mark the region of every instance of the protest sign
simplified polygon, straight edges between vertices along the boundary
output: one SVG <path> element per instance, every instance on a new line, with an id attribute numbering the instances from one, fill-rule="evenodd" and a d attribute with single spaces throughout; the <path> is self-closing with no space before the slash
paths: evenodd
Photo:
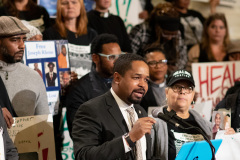
<path id="1" fill-rule="evenodd" d="M 197 98 L 196 103 L 204 102 L 204 101 L 208 100 L 212 100 L 213 102 L 213 110 L 217 104 L 223 99 L 228 89 L 233 86 L 235 81 L 240 81 L 240 72 L 236 70 L 240 67 L 240 61 L 232 61 L 230 62 L 223 62 L 201 63 L 193 63 L 192 66 L 192 71 L 195 82 L 195 91 L 197 95 Z"/>
<path id="2" fill-rule="evenodd" d="M 50 114 L 48 115 L 29 116 L 23 117 L 18 117 L 14 118 L 14 123 L 11 129 L 8 129 L 8 133 L 14 144 L 17 147 L 19 155 L 20 155 L 20 159 L 28 160 L 29 159 L 30 160 L 30 156 L 35 155 L 32 153 L 35 153 L 37 159 L 42 160 L 54 160 L 56 159 L 55 154 L 55 146 L 54 139 L 53 122 L 52 115 Z"/>

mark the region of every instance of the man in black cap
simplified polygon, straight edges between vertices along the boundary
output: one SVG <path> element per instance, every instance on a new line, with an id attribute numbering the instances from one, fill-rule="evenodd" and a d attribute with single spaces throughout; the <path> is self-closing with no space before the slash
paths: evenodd
<path id="1" fill-rule="evenodd" d="M 19 62 L 21 62 L 24 52 L 25 47 L 24 42 L 26 39 L 26 35 L 29 31 L 23 24 L 20 20 L 14 17 L 8 16 L 1 16 L 0 19 L 0 75 L 7 90 L 10 100 L 15 111 L 17 116 L 29 116 L 34 115 L 49 114 L 49 109 L 48 107 L 46 90 L 42 78 L 35 71 L 23 64 Z M 6 108 L 3 112 L 4 117 L 9 127 L 10 127 L 13 121 L 11 115 Z"/>
<path id="2" fill-rule="evenodd" d="M 133 52 L 143 56 L 143 49 L 149 44 L 159 44 L 163 50 L 167 51 L 166 56 L 168 60 L 169 71 L 173 71 L 177 69 L 184 69 L 187 62 L 187 49 L 182 40 L 180 29 L 181 29 L 179 14 L 174 8 L 171 3 L 160 3 L 156 6 L 155 6 L 149 18 L 149 20 L 134 27 L 131 31 L 129 35 Z"/>

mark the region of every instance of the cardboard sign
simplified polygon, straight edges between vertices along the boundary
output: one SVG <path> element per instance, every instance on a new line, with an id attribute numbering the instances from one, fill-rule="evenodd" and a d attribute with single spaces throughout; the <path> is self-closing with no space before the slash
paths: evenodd
<path id="1" fill-rule="evenodd" d="M 56 159 L 55 154 L 55 144 L 54 139 L 53 122 L 52 115 L 50 114 L 48 115 L 29 116 L 23 117 L 18 117 L 14 118 L 14 123 L 12 128 L 8 130 L 9 135 L 17 149 L 19 154 L 25 153 L 23 159 L 28 160 L 30 156 L 33 153 L 37 153 L 38 157 L 39 160 L 54 160 Z"/>
<path id="2" fill-rule="evenodd" d="M 240 72 L 236 70 L 240 68 L 240 61 L 232 61 L 230 62 L 225 62 L 203 63 L 193 63 L 192 66 L 192 71 L 195 82 L 195 89 L 197 96 L 196 104 L 197 103 L 203 102 L 207 100 L 212 100 L 213 102 L 213 108 L 223 99 L 228 89 L 233 86 L 235 81 L 240 81 Z"/>

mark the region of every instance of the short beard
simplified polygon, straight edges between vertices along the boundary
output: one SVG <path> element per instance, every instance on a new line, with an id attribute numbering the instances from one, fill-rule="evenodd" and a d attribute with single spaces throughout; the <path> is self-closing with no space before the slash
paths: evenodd
<path id="1" fill-rule="evenodd" d="M 127 99 L 130 103 L 135 104 L 140 104 L 140 102 L 141 102 L 143 97 L 142 97 L 138 99 L 134 99 L 132 95 L 134 93 L 132 92 L 131 94 Z M 144 96 L 145 94 L 145 89 L 143 89 L 144 91 Z"/>
<path id="2" fill-rule="evenodd" d="M 10 55 L 10 53 L 9 55 L 7 50 L 4 46 L 0 46 L 0 54 L 2 54 L 3 61 L 7 63 L 16 63 L 17 61 L 13 58 L 15 57 Z"/>

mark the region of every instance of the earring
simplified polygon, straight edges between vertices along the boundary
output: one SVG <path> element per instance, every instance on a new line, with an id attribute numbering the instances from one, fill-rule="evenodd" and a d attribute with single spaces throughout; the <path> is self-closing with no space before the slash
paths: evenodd
<path id="1" fill-rule="evenodd" d="M 192 104 L 195 104 L 195 101 L 193 99 Z"/>

